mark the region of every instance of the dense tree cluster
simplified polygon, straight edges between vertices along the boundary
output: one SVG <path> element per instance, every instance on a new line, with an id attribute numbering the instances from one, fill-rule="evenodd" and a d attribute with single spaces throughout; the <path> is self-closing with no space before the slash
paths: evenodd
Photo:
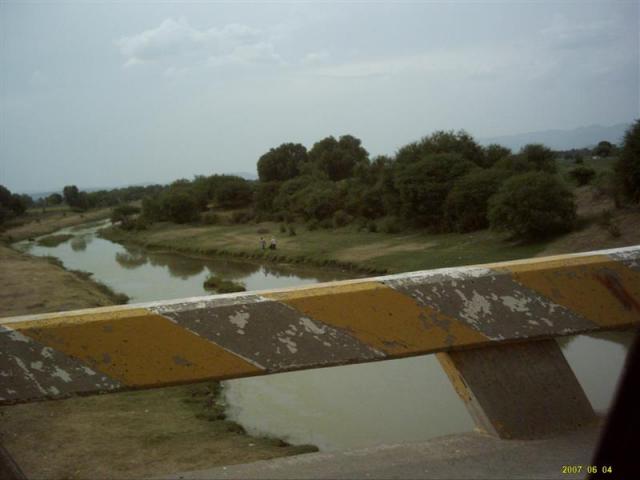
<path id="1" fill-rule="evenodd" d="M 248 206 L 253 202 L 254 190 L 252 183 L 238 176 L 228 175 L 213 175 L 211 176 L 196 176 L 193 181 L 181 179 L 174 182 L 167 187 L 143 199 L 141 225 L 145 225 L 145 222 L 170 221 L 177 223 L 187 223 L 197 221 L 203 212 L 207 211 L 210 207 L 217 208 L 243 208 Z"/>
<path id="2" fill-rule="evenodd" d="M 23 215 L 29 207 L 33 205 L 33 199 L 28 195 L 20 195 L 12 192 L 1 184 L 0 187 L 0 225 L 13 218 Z"/>
<path id="3" fill-rule="evenodd" d="M 351 135 L 322 138 L 309 149 L 298 143 L 285 143 L 271 149 L 259 158 L 257 164 L 259 180 L 251 181 L 229 175 L 198 176 L 191 180 L 179 180 L 146 196 L 143 202 L 141 224 L 157 221 L 218 223 L 218 209 L 232 209 L 231 221 L 238 222 L 270 220 L 284 222 L 306 222 L 310 229 L 339 227 L 352 224 L 374 231 L 395 231 L 415 227 L 441 232 L 467 232 L 490 227 L 526 239 L 535 239 L 570 229 L 575 222 L 575 206 L 570 188 L 557 176 L 556 153 L 542 144 L 530 144 L 515 152 L 497 144 L 481 147 L 467 132 L 439 131 L 400 148 L 394 155 L 371 158 L 359 139 Z M 628 133 L 616 171 L 619 179 L 624 178 L 627 196 L 636 201 L 640 198 L 638 158 L 640 127 L 637 122 L 634 131 Z M 566 176 L 579 184 L 591 183 L 596 171 L 577 164 Z M 563 153 L 579 162 L 588 150 L 571 150 Z M 601 141 L 597 148 L 601 154 L 615 152 L 615 147 Z"/>
<path id="4" fill-rule="evenodd" d="M 378 157 L 371 160 L 358 139 L 350 135 L 322 138 L 307 154 L 302 145 L 288 143 L 272 149 L 260 158 L 258 165 L 260 179 L 255 186 L 253 207 L 257 216 L 282 221 L 303 220 L 313 226 L 329 227 L 342 225 L 356 221 L 363 225 L 378 221 L 382 230 L 394 231 L 411 226 L 426 228 L 436 231 L 471 231 L 491 226 L 527 238 L 538 237 L 542 234 L 537 225 L 526 228 L 514 220 L 514 228 L 508 229 L 510 219 L 522 214 L 521 210 L 499 216 L 498 203 L 512 201 L 506 193 L 498 194 L 512 177 L 534 178 L 526 175 L 536 173 L 535 178 L 549 180 L 535 182 L 528 191 L 531 195 L 547 196 L 550 183 L 571 197 L 569 190 L 555 179 L 556 165 L 554 152 L 542 145 L 527 145 L 515 154 L 501 145 L 480 146 L 466 131 L 450 132 L 439 131 L 400 148 L 394 157 Z M 556 208 L 563 209 L 559 216 L 569 228 L 573 218 L 566 210 L 576 211 L 572 203 L 565 202 Z M 550 234 L 561 230 L 554 224 L 547 230 Z M 496 213 L 489 216 L 490 200 Z M 555 205 L 545 205 L 552 213 Z M 534 209 L 540 206 L 531 204 Z"/>

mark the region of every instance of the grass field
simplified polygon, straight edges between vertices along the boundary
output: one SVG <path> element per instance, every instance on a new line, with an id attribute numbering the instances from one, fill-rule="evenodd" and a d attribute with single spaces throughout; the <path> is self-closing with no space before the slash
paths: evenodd
<path id="1" fill-rule="evenodd" d="M 431 234 L 422 231 L 394 234 L 359 231 L 353 226 L 332 230 L 318 230 L 310 231 L 303 225 L 295 225 L 296 236 L 280 233 L 279 224 L 264 222 L 259 224 L 204 226 L 182 226 L 166 223 L 156 224 L 147 230 L 136 232 L 124 232 L 115 228 L 103 234 L 114 241 L 137 243 L 148 247 L 202 254 L 229 254 L 285 263 L 307 263 L 322 266 L 334 266 L 374 272 L 398 272 L 500 261 L 535 256 L 546 247 L 544 243 L 526 244 L 508 241 L 501 235 L 488 231 L 482 231 L 469 234 Z M 274 235 L 279 245 L 276 251 L 261 251 L 258 240 L 262 236 L 269 238 Z"/>

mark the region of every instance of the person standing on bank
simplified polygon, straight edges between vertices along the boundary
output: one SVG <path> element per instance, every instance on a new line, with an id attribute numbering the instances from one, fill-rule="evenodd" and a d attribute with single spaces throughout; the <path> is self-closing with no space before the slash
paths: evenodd
<path id="1" fill-rule="evenodd" d="M 276 247 L 277 245 L 275 237 L 272 237 L 270 241 L 270 246 L 268 247 L 272 250 L 276 250 Z"/>
<path id="2" fill-rule="evenodd" d="M 266 241 L 264 237 L 260 237 L 260 242 L 261 250 L 265 250 L 266 248 Z"/>

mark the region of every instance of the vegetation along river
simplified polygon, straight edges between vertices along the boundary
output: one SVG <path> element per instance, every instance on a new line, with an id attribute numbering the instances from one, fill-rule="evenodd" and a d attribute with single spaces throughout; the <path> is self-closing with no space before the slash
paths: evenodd
<path id="1" fill-rule="evenodd" d="M 281 374 L 223 382 L 228 416 L 241 424 L 251 433 L 273 435 L 295 443 L 313 443 L 323 450 L 341 449 L 387 443 L 419 441 L 437 436 L 472 430 L 473 423 L 434 356 L 429 356 Z M 146 251 L 137 247 L 126 247 L 98 237 L 95 232 L 109 223 L 102 222 L 61 230 L 55 234 L 72 234 L 73 238 L 50 248 L 27 240 L 14 246 L 33 255 L 57 257 L 68 269 L 90 271 L 95 279 L 130 297 L 130 303 L 204 295 L 203 282 L 210 273 L 247 285 L 247 291 L 306 284 L 348 278 L 345 273 L 299 267 L 266 265 L 222 258 L 201 258 L 172 253 Z M 627 331 L 561 338 L 559 344 L 596 410 L 605 411 L 610 403 L 632 336 Z"/>

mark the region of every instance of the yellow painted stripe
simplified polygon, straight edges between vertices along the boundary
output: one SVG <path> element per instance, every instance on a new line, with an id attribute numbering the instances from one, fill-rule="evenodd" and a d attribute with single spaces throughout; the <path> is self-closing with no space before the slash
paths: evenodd
<path id="1" fill-rule="evenodd" d="M 500 268 L 509 272 L 517 282 L 537 292 L 556 303 L 568 308 L 601 326 L 611 326 L 626 325 L 640 321 L 640 273 L 628 268 L 623 264 L 612 260 L 606 256 L 595 255 L 587 257 L 571 257 L 532 264 L 504 265 Z"/>
<path id="2" fill-rule="evenodd" d="M 36 322 L 13 323 L 10 327 L 41 343 L 82 361 L 91 367 L 130 387 L 153 386 L 174 383 L 193 382 L 215 377 L 226 378 L 260 374 L 262 370 L 239 357 L 173 323 L 166 318 L 143 309 L 131 309 L 117 312 L 52 319 Z"/>
<path id="3" fill-rule="evenodd" d="M 389 354 L 399 355 L 432 349 L 443 349 L 450 345 L 461 346 L 489 342 L 486 336 L 466 325 L 431 309 L 420 306 L 410 297 L 377 282 L 363 282 L 356 284 L 328 287 L 311 288 L 297 291 L 272 293 L 265 296 L 286 304 L 313 319 L 347 331 L 364 343 Z"/>

